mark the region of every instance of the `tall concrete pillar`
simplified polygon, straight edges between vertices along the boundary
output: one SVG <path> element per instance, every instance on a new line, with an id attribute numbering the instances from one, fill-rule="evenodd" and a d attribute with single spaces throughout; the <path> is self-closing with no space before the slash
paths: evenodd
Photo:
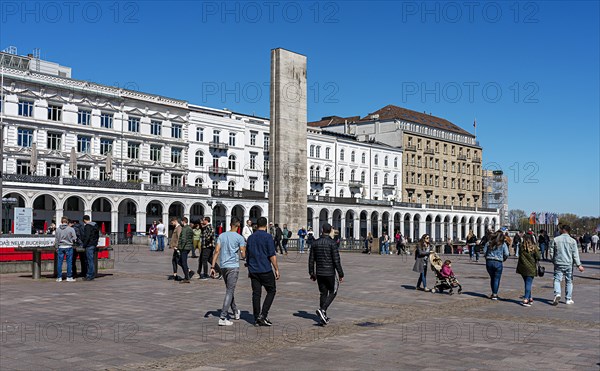
<path id="1" fill-rule="evenodd" d="M 409 235 L 411 242 L 415 242 L 414 229 L 414 218 L 412 215 L 411 218 L 409 221 Z"/>
<path id="2" fill-rule="evenodd" d="M 353 234 L 354 239 L 360 239 L 360 219 L 355 217 L 353 221 L 354 226 L 353 230 L 354 232 L 354 236 Z"/>
<path id="3" fill-rule="evenodd" d="M 440 235 L 439 237 L 441 241 L 445 242 L 446 238 L 445 237 L 445 224 L 443 220 L 442 220 L 440 224 Z"/>
<path id="4" fill-rule="evenodd" d="M 111 210 L 111 227 L 109 232 L 113 233 L 118 232 L 119 232 L 118 226 L 119 218 L 119 214 L 118 210 Z"/>
<path id="5" fill-rule="evenodd" d="M 306 57 L 277 47 L 271 51 L 270 119 L 270 129 L 271 147 L 269 169 L 269 220 L 281 224 L 285 223 L 293 230 L 298 230 L 307 220 L 307 196 L 306 192 L 307 176 L 307 139 L 306 64 Z"/>
<path id="6" fill-rule="evenodd" d="M 400 224 L 400 232 L 404 238 L 408 237 L 409 236 L 405 236 L 405 230 L 404 219 L 404 215 L 401 215 Z"/>
<path id="7" fill-rule="evenodd" d="M 454 236 L 453 231 L 454 223 L 453 225 L 452 219 L 451 219 L 448 225 L 449 226 L 448 237 L 452 240 L 454 240 Z"/>
<path id="8" fill-rule="evenodd" d="M 136 231 L 134 232 L 138 232 L 145 233 L 146 229 L 146 220 L 147 222 L 146 216 L 146 212 L 144 211 L 137 211 L 136 216 Z"/>

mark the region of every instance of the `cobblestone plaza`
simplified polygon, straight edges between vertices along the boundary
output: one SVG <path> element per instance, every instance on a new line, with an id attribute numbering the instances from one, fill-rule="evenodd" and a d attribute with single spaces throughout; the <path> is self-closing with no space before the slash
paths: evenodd
<path id="1" fill-rule="evenodd" d="M 534 305 L 528 309 L 519 305 L 523 282 L 515 272 L 516 260 L 513 256 L 505 263 L 498 302 L 488 300 L 489 281 L 484 262 L 470 262 L 467 255 L 448 256 L 464 290 L 462 295 L 434 294 L 413 290 L 418 276 L 412 270 L 413 256 L 388 256 L 342 253 L 342 261 L 346 275 L 337 297 L 327 313 L 333 319 L 327 327 L 317 326 L 318 288 L 307 275 L 307 255 L 278 256 L 282 276 L 278 283 L 277 295 L 269 316 L 275 326 L 255 328 L 252 324 L 250 281 L 242 274 L 236 290 L 236 300 L 242 312 L 241 319 L 229 328 L 216 326 L 225 290 L 222 280 L 195 280 L 186 286 L 169 280 L 171 253 L 148 252 L 145 246 L 120 246 L 114 251 L 115 269 L 103 271 L 94 282 L 57 283 L 49 277 L 36 282 L 26 274 L 2 274 L 0 285 L 1 354 L 0 369 L 256 369 L 554 369 L 598 370 L 600 363 L 600 260 L 597 254 L 581 254 L 585 272 L 574 274 L 574 305 L 552 306 L 552 269 L 550 263 L 544 263 L 549 273 L 534 281 Z M 190 258 L 190 267 L 195 270 L 196 261 Z"/>

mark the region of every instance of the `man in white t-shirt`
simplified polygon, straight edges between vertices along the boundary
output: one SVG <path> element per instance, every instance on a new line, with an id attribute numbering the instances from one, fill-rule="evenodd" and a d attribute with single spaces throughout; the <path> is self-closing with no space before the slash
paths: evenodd
<path id="1" fill-rule="evenodd" d="M 164 224 L 163 224 L 162 220 L 158 220 L 158 224 L 156 227 L 157 231 L 157 235 L 158 251 L 164 251 L 164 241 L 166 229 Z"/>
<path id="2" fill-rule="evenodd" d="M 242 234 L 242 235 L 247 242 L 248 237 L 253 234 L 252 227 L 252 221 L 249 219 L 248 219 L 246 224 L 243 229 Z"/>
<path id="3" fill-rule="evenodd" d="M 592 244 L 592 248 L 594 252 L 595 255 L 597 250 L 599 248 L 598 244 L 600 240 L 600 236 L 599 238 L 598 234 L 593 234 L 591 238 Z"/>

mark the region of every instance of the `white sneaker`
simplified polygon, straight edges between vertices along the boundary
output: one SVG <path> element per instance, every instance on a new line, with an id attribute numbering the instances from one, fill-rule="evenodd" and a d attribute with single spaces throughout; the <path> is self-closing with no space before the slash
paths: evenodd
<path id="1" fill-rule="evenodd" d="M 570 299 L 569 298 L 566 302 L 566 304 L 570 305 L 574 304 L 574 301 Z"/>
<path id="2" fill-rule="evenodd" d="M 559 303 L 561 297 L 559 296 L 561 295 L 555 295 L 554 299 L 552 303 L 552 305 L 557 306 Z"/>
<path id="3" fill-rule="evenodd" d="M 233 322 L 232 322 L 227 319 L 219 319 L 218 325 L 221 326 L 229 326 L 233 325 Z"/>
<path id="4" fill-rule="evenodd" d="M 241 312 L 240 310 L 236 310 L 234 315 L 234 319 L 236 320 L 240 320 Z"/>
<path id="5" fill-rule="evenodd" d="M 65 280 L 68 282 L 75 282 L 76 280 L 75 278 L 69 277 Z"/>
<path id="6" fill-rule="evenodd" d="M 62 277 L 61 279 L 60 277 L 56 279 L 56 282 L 62 282 Z"/>

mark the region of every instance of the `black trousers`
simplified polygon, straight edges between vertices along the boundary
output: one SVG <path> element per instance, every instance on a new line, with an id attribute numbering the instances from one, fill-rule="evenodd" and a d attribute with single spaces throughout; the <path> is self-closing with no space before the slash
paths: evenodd
<path id="1" fill-rule="evenodd" d="M 76 260 L 78 256 L 80 261 L 81 267 L 81 276 L 84 277 L 87 275 L 87 260 L 86 251 L 84 251 L 78 252 L 76 248 L 74 248 L 73 251 L 72 265 L 73 277 L 77 277 L 77 269 Z"/>
<path id="2" fill-rule="evenodd" d="M 200 276 L 204 275 L 208 276 L 210 272 L 209 264 L 212 264 L 212 259 L 214 250 L 209 248 L 202 248 L 201 250 L 198 268 L 197 272 Z M 220 268 L 217 262 L 215 265 L 215 271 L 220 273 Z"/>
<path id="3" fill-rule="evenodd" d="M 268 313 L 276 295 L 276 280 L 273 271 L 262 273 L 248 273 L 251 280 L 252 292 L 253 313 L 255 320 L 260 316 L 267 319 Z M 264 287 L 267 293 L 261 309 L 261 303 L 260 303 L 262 292 L 262 287 Z"/>
<path id="4" fill-rule="evenodd" d="M 174 248 L 172 260 L 173 272 L 176 275 L 178 268 L 177 268 L 179 264 L 182 267 L 184 279 L 189 279 L 189 270 L 187 262 L 189 250 L 175 250 Z"/>
<path id="5" fill-rule="evenodd" d="M 337 294 L 337 287 L 336 276 L 334 275 L 332 276 L 317 276 L 317 281 L 320 293 L 320 310 L 326 311 L 331 304 L 335 298 Z"/>

